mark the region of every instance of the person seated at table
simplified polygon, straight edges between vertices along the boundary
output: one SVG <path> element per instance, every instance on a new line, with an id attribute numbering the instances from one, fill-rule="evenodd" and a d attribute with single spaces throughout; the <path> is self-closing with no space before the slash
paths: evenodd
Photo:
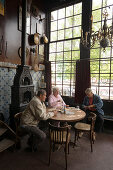
<path id="1" fill-rule="evenodd" d="M 38 91 L 37 95 L 33 97 L 29 103 L 26 108 L 22 113 L 21 120 L 21 126 L 25 132 L 28 132 L 26 133 L 31 134 L 31 136 L 28 141 L 28 145 L 29 144 L 31 143 L 31 147 L 33 144 L 34 150 L 37 150 L 38 146 L 36 145 L 42 143 L 42 141 L 46 138 L 46 134 L 40 129 L 39 129 L 38 125 L 41 120 L 46 120 L 50 118 L 56 114 L 56 112 L 48 112 L 46 111 L 46 107 L 44 103 L 46 98 L 46 92 L 45 90 L 41 90 L 39 91 Z"/>
<path id="2" fill-rule="evenodd" d="M 92 90 L 90 89 L 92 88 L 87 88 L 85 91 L 86 95 L 83 102 L 83 105 L 82 105 L 86 113 L 86 122 L 89 115 L 91 111 L 92 112 L 93 112 L 97 115 L 95 125 L 95 131 L 97 132 L 101 132 L 103 127 L 104 119 L 103 120 L 104 111 L 102 110 L 103 102 L 100 97 L 101 96 L 96 95 L 98 94 L 93 94 Z"/>
<path id="3" fill-rule="evenodd" d="M 66 106 L 66 105 L 62 98 L 59 94 L 59 88 L 58 87 L 54 87 L 53 89 L 53 93 L 49 96 L 48 101 L 48 106 L 53 108 L 60 109 L 64 106 Z"/>

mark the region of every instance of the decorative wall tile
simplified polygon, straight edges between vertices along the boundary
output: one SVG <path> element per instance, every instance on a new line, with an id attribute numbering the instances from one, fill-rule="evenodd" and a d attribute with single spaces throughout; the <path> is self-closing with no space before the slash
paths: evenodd
<path id="1" fill-rule="evenodd" d="M 16 73 L 16 69 L 8 68 L 6 68 L 0 67 L 0 112 L 3 113 L 4 117 L 5 117 L 5 121 L 8 122 L 9 116 L 9 106 L 11 103 L 11 87 L 13 84 L 14 77 Z M 34 92 L 37 92 L 38 90 L 39 84 L 41 79 L 42 73 L 42 71 L 36 72 L 35 73 L 32 69 L 30 72 L 33 80 L 34 90 Z M 1 66 L 2 61 L 0 64 Z"/>

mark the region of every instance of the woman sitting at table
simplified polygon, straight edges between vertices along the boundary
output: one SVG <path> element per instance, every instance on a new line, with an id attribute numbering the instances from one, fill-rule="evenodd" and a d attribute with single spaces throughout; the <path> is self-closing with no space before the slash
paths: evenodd
<path id="1" fill-rule="evenodd" d="M 83 102 L 83 107 L 86 113 L 86 119 L 85 117 L 86 121 L 88 117 L 90 113 L 90 112 L 94 112 L 97 116 L 96 119 L 95 128 L 96 132 L 101 132 L 103 127 L 104 119 L 103 120 L 104 111 L 102 110 L 103 102 L 100 97 L 101 96 L 96 95 L 98 94 L 93 94 L 92 90 L 89 88 L 88 87 L 85 91 L 86 95 Z"/>
<path id="2" fill-rule="evenodd" d="M 53 108 L 60 109 L 64 106 L 66 106 L 66 105 L 62 98 L 59 94 L 59 88 L 58 87 L 54 87 L 53 89 L 53 93 L 49 96 L 48 102 L 48 106 Z"/>

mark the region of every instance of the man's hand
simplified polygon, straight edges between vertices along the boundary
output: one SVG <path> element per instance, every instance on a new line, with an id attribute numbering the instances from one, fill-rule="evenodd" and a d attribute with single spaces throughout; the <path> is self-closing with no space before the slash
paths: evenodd
<path id="1" fill-rule="evenodd" d="M 54 116 L 56 116 L 58 112 L 55 110 L 54 112 Z"/>
<path id="2" fill-rule="evenodd" d="M 84 106 L 85 111 L 86 110 L 92 108 L 94 108 L 94 105 L 90 105 L 88 106 Z"/>
<path id="3" fill-rule="evenodd" d="M 89 104 L 88 109 L 93 108 L 94 108 L 94 105 L 90 105 Z"/>

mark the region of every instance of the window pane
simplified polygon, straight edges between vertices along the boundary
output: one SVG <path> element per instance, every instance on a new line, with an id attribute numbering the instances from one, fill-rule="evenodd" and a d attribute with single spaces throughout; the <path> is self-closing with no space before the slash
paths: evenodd
<path id="1" fill-rule="evenodd" d="M 58 40 L 64 39 L 64 30 L 59 30 L 58 33 Z"/>
<path id="2" fill-rule="evenodd" d="M 64 73 L 70 73 L 71 71 L 71 64 L 69 63 L 64 63 Z"/>
<path id="3" fill-rule="evenodd" d="M 78 16 L 74 16 L 73 21 L 73 26 L 76 26 L 81 25 L 81 16 L 83 15 L 76 15 Z"/>
<path id="4" fill-rule="evenodd" d="M 110 76 L 109 74 L 100 74 L 100 86 L 109 86 L 110 80 L 109 82 Z"/>
<path id="5" fill-rule="evenodd" d="M 90 58 L 93 59 L 99 58 L 100 54 L 99 56 L 100 52 L 100 49 L 91 49 L 90 52 Z"/>
<path id="6" fill-rule="evenodd" d="M 53 21 L 55 22 L 51 22 L 51 31 L 53 31 L 57 30 L 57 21 Z"/>
<path id="7" fill-rule="evenodd" d="M 111 61 L 111 72 L 113 75 L 113 58 Z"/>
<path id="8" fill-rule="evenodd" d="M 72 38 L 72 28 L 68 28 L 70 29 L 66 29 L 65 32 L 65 38 L 67 39 Z"/>
<path id="9" fill-rule="evenodd" d="M 49 48 L 50 46 L 49 55 L 49 59 L 52 63 L 51 67 L 52 71 L 52 88 L 54 85 L 59 87 L 61 92 L 61 95 L 74 96 L 75 94 L 75 74 L 76 70 L 75 68 L 77 59 L 80 59 L 80 46 L 79 46 L 81 34 L 81 27 L 82 7 L 82 2 L 80 2 L 80 3 L 56 10 L 56 11 L 51 12 L 51 24 L 50 37 L 50 41 Z M 51 43 L 53 41 L 56 43 Z"/>
<path id="10" fill-rule="evenodd" d="M 101 22 L 97 22 L 99 23 L 93 23 L 92 28 L 94 32 L 98 31 L 101 27 Z"/>
<path id="11" fill-rule="evenodd" d="M 99 94 L 102 99 L 109 99 L 109 87 L 100 87 L 99 90 Z"/>
<path id="12" fill-rule="evenodd" d="M 66 17 L 73 15 L 73 4 L 72 6 L 66 7 Z"/>
<path id="13" fill-rule="evenodd" d="M 98 0 L 98 4 L 97 2 L 94 1 L 96 0 L 92 0 L 92 10 L 96 9 L 101 8 L 102 2 L 102 0 Z"/>
<path id="14" fill-rule="evenodd" d="M 63 74 L 63 84 L 68 84 L 69 86 L 70 82 L 70 74 Z"/>
<path id="15" fill-rule="evenodd" d="M 72 51 L 72 60 L 76 60 L 80 59 L 80 51 Z"/>
<path id="16" fill-rule="evenodd" d="M 63 60 L 63 52 L 60 52 L 56 54 L 56 61 Z"/>
<path id="17" fill-rule="evenodd" d="M 111 0 L 107 0 L 107 5 L 112 5 L 113 3 L 113 1 Z"/>
<path id="18" fill-rule="evenodd" d="M 66 85 L 63 85 L 63 95 L 66 96 L 70 96 L 70 86 Z"/>
<path id="19" fill-rule="evenodd" d="M 53 11 L 52 13 L 51 11 L 51 20 L 57 20 L 57 11 Z"/>
<path id="20" fill-rule="evenodd" d="M 72 27 L 73 23 L 73 17 L 68 17 L 70 18 L 66 18 L 66 28 L 71 27 Z"/>
<path id="21" fill-rule="evenodd" d="M 56 80 L 57 84 L 62 84 L 62 74 L 56 74 Z"/>
<path id="22" fill-rule="evenodd" d="M 62 73 L 63 65 L 63 63 L 56 63 L 56 73 Z"/>
<path id="23" fill-rule="evenodd" d="M 58 29 L 64 29 L 64 26 L 65 20 L 63 19 L 59 20 L 58 21 Z"/>
<path id="24" fill-rule="evenodd" d="M 110 61 L 107 61 L 103 60 L 105 61 L 100 61 L 100 72 L 103 73 L 110 73 Z"/>
<path id="25" fill-rule="evenodd" d="M 75 75 L 76 69 L 76 63 L 72 63 L 72 73 L 74 73 Z"/>
<path id="26" fill-rule="evenodd" d="M 74 15 L 81 13 L 82 13 L 82 3 L 77 3 L 79 4 L 75 4 L 74 7 Z"/>
<path id="27" fill-rule="evenodd" d="M 71 51 L 67 52 L 64 52 L 64 60 L 71 60 Z"/>
<path id="28" fill-rule="evenodd" d="M 80 40 L 78 39 L 74 40 L 72 40 L 72 50 L 79 50 L 80 44 Z"/>
<path id="29" fill-rule="evenodd" d="M 52 63 L 51 65 L 51 69 L 52 73 L 55 73 L 56 69 L 56 65 Z"/>
<path id="30" fill-rule="evenodd" d="M 97 10 L 96 10 L 92 12 L 93 18 L 93 22 L 101 21 L 101 9 Z"/>
<path id="31" fill-rule="evenodd" d="M 57 52 L 63 51 L 63 42 L 57 42 Z"/>
<path id="32" fill-rule="evenodd" d="M 56 41 L 57 39 L 57 31 L 53 32 L 51 32 L 51 41 Z"/>
<path id="33" fill-rule="evenodd" d="M 79 27 L 74 27 L 73 30 L 73 37 L 80 37 L 81 35 L 81 26 Z"/>
<path id="34" fill-rule="evenodd" d="M 52 84 L 54 87 L 55 83 L 55 74 L 50 75 L 52 76 Z"/>
<path id="35" fill-rule="evenodd" d="M 51 53 L 49 56 L 49 60 L 51 61 L 55 61 L 55 56 L 56 54 L 55 53 Z"/>
<path id="36" fill-rule="evenodd" d="M 56 52 L 56 43 L 50 43 L 50 50 L 49 48 L 50 53 L 55 52 Z"/>
<path id="37" fill-rule="evenodd" d="M 110 100 L 113 100 L 113 87 L 110 87 Z"/>
<path id="38" fill-rule="evenodd" d="M 99 61 L 98 60 L 94 62 L 90 62 L 90 69 L 91 73 L 98 73 L 99 71 Z"/>
<path id="39" fill-rule="evenodd" d="M 70 51 L 71 49 L 71 41 L 65 41 L 64 44 L 64 51 Z"/>
<path id="40" fill-rule="evenodd" d="M 98 86 L 99 78 L 99 74 L 91 74 L 91 86 L 93 86 L 97 87 Z M 97 93 L 97 90 L 96 91 Z"/>
<path id="41" fill-rule="evenodd" d="M 74 97 L 75 95 L 75 86 L 71 86 L 71 96 Z"/>
<path id="42" fill-rule="evenodd" d="M 65 8 L 61 9 L 59 9 L 58 12 L 58 19 L 64 18 L 65 16 Z"/>
<path id="43" fill-rule="evenodd" d="M 106 47 L 106 48 L 105 52 L 102 48 L 101 51 L 101 58 L 109 58 L 110 56 L 111 48 L 110 47 Z"/>
<path id="44" fill-rule="evenodd" d="M 112 86 L 113 88 L 113 74 L 111 74 L 111 79 L 110 86 Z"/>

